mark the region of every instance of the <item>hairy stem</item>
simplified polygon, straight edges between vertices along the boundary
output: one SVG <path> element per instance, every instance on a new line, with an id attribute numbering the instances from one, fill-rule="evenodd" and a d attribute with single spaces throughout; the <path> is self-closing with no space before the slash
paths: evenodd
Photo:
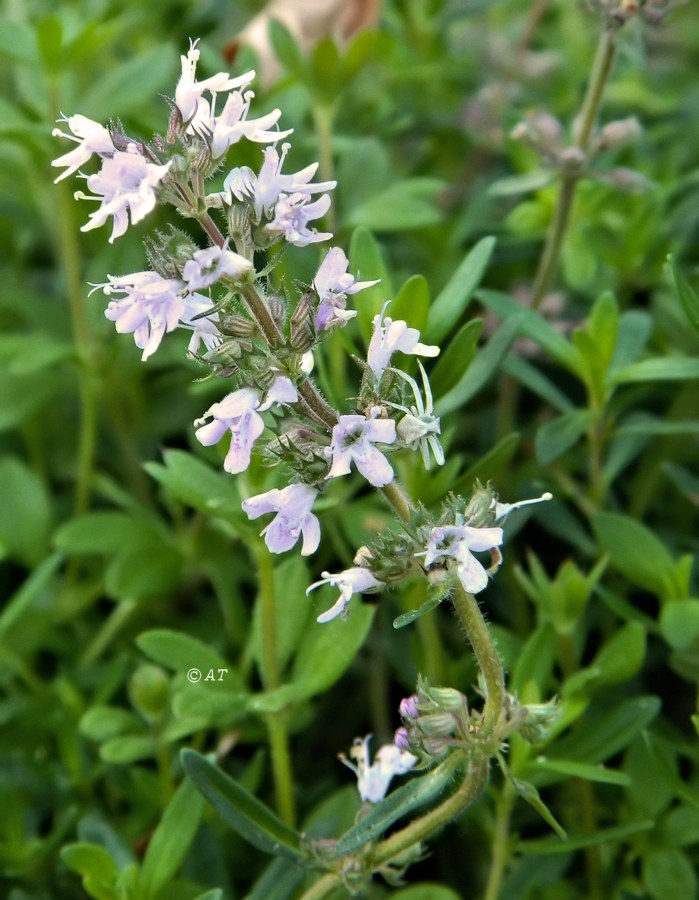
<path id="1" fill-rule="evenodd" d="M 411 518 L 412 508 L 410 501 L 404 491 L 397 482 L 394 480 L 380 489 L 394 508 L 401 519 L 405 522 L 409 522 Z"/>
<path id="2" fill-rule="evenodd" d="M 452 603 L 472 648 L 483 677 L 485 690 L 484 725 L 491 731 L 495 728 L 502 712 L 505 700 L 505 688 L 503 667 L 488 628 L 475 598 L 463 589 L 459 581 L 452 597 Z"/>
<path id="3" fill-rule="evenodd" d="M 549 229 L 532 290 L 532 308 L 537 309 L 549 289 L 557 271 L 562 246 L 569 222 L 576 190 L 581 172 L 572 171 L 564 174 L 551 225 Z M 584 153 L 588 150 L 601 103 L 603 92 L 611 71 L 616 49 L 616 29 L 608 26 L 601 34 L 584 99 L 574 127 L 574 146 Z"/>
<path id="4" fill-rule="evenodd" d="M 490 871 L 483 900 L 498 900 L 503 879 L 510 854 L 509 849 L 510 819 L 516 795 L 510 783 L 506 781 L 503 785 L 496 809 L 496 823 L 492 842 Z"/>
<path id="5" fill-rule="evenodd" d="M 274 570 L 272 559 L 264 544 L 256 540 L 253 550 L 257 566 L 258 576 L 262 651 L 261 670 L 261 679 L 266 690 L 273 690 L 280 686 L 281 681 L 278 661 L 277 618 Z M 293 826 L 295 819 L 295 810 L 293 792 L 293 779 L 285 718 L 285 713 L 270 713 L 265 719 L 268 730 L 277 810 L 284 821 Z"/>

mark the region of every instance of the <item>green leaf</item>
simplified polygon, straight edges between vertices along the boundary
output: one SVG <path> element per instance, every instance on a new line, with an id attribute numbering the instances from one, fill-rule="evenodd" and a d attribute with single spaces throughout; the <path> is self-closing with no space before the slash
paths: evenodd
<path id="1" fill-rule="evenodd" d="M 600 685 L 616 684 L 630 679 L 639 671 L 645 658 L 646 640 L 646 629 L 640 622 L 628 622 L 607 641 L 589 666 L 574 673 L 564 684 L 562 693 L 564 697 L 580 692 L 588 692 L 590 688 Z"/>
<path id="2" fill-rule="evenodd" d="M 445 183 L 439 179 L 426 177 L 415 177 L 400 180 L 359 204 L 350 211 L 346 224 L 350 227 L 366 227 L 378 232 L 391 232 L 411 230 L 436 225 L 442 221 L 443 216 L 438 204 L 438 196 L 444 189 Z"/>
<path id="3" fill-rule="evenodd" d="M 119 874 L 119 870 L 116 864 L 106 849 L 100 845 L 86 842 L 78 842 L 63 847 L 60 852 L 61 859 L 67 867 L 81 876 L 84 889 L 89 896 L 102 900 L 115 900 L 116 894 L 114 887 Z"/>
<path id="4" fill-rule="evenodd" d="M 318 41 L 312 51 L 310 58 L 311 79 L 312 89 L 317 99 L 325 105 L 331 104 L 343 90 L 345 86 L 342 78 L 341 63 L 337 45 L 333 37 L 327 35 Z"/>
<path id="5" fill-rule="evenodd" d="M 699 334 L 699 297 L 687 280 L 679 271 L 671 254 L 668 258 L 668 267 L 670 270 L 674 281 L 677 294 L 688 321 L 694 330 Z"/>
<path id="6" fill-rule="evenodd" d="M 39 564 L 16 592 L 9 598 L 0 614 L 0 634 L 4 636 L 18 623 L 25 617 L 29 618 L 40 601 L 50 593 L 49 589 L 55 575 L 62 561 L 62 557 L 58 554 L 54 554 Z"/>
<path id="7" fill-rule="evenodd" d="M 530 763 L 527 771 L 535 776 L 537 772 L 552 773 L 567 778 L 578 778 L 589 781 L 625 787 L 631 785 L 631 778 L 624 773 L 601 766 L 565 760 L 552 760 L 542 755 Z"/>
<path id="8" fill-rule="evenodd" d="M 349 255 L 350 270 L 357 280 L 365 281 L 379 279 L 378 284 L 363 291 L 358 306 L 358 321 L 363 339 L 368 342 L 372 333 L 374 316 L 380 313 L 384 302 L 393 295 L 391 279 L 379 246 L 369 229 L 361 227 L 355 230 L 351 238 Z"/>
<path id="9" fill-rule="evenodd" d="M 275 54 L 284 67 L 292 74 L 302 82 L 309 82 L 310 74 L 306 61 L 290 31 L 278 20 L 272 17 L 269 23 L 269 37 Z"/>
<path id="10" fill-rule="evenodd" d="M 540 426 L 537 431 L 535 441 L 537 461 L 542 466 L 548 465 L 577 443 L 582 435 L 584 435 L 589 425 L 591 415 L 588 410 L 576 409 L 565 413 L 561 416 Z"/>
<path id="11" fill-rule="evenodd" d="M 50 499 L 42 480 L 24 463 L 11 455 L 0 458 L 0 496 L 2 500 L 0 507 L 0 544 L 6 548 L 5 552 L 31 567 L 39 563 L 47 553 L 52 514 Z"/>
<path id="12" fill-rule="evenodd" d="M 442 602 L 442 598 L 438 597 L 431 597 L 422 604 L 416 609 L 411 610 L 397 617 L 393 622 L 394 629 L 400 629 L 410 624 L 417 619 L 428 613 Z"/>
<path id="13" fill-rule="evenodd" d="M 697 893 L 697 877 L 693 864 L 685 854 L 676 849 L 660 849 L 648 855 L 643 864 L 643 881 L 649 895 L 654 900 L 668 900 L 668 898 L 695 898 Z"/>
<path id="14" fill-rule="evenodd" d="M 285 560 L 274 568 L 275 602 L 277 628 L 276 639 L 277 661 L 280 673 L 284 670 L 308 628 L 316 627 L 311 618 L 311 606 L 305 592 L 311 580 L 309 576 L 308 568 L 302 557 L 296 555 Z M 254 658 L 261 664 L 263 656 L 262 643 L 261 604 L 257 602 L 254 609 L 252 638 Z"/>
<path id="15" fill-rule="evenodd" d="M 577 350 L 538 313 L 524 307 L 516 300 L 508 295 L 491 290 L 479 289 L 476 295 L 480 301 L 502 319 L 516 314 L 522 316 L 520 328 L 521 333 L 532 340 L 546 351 L 551 358 L 575 374 L 580 375 L 580 358 Z"/>
<path id="16" fill-rule="evenodd" d="M 433 343 L 441 343 L 466 309 L 485 272 L 493 252 L 496 242 L 494 237 L 484 237 L 472 248 L 433 303 L 430 311 L 425 339 Z"/>
<path id="17" fill-rule="evenodd" d="M 515 338 L 519 332 L 521 321 L 520 316 L 513 316 L 501 325 L 489 341 L 485 348 L 481 350 L 469 368 L 461 377 L 457 384 L 438 401 L 435 408 L 436 414 L 442 416 L 460 407 L 470 400 L 496 373 Z"/>
<path id="18" fill-rule="evenodd" d="M 21 63 L 28 64 L 34 67 L 38 66 L 39 60 L 35 36 L 31 28 L 24 22 L 18 21 L 14 22 L 6 18 L 0 31 L 0 56 Z"/>
<path id="19" fill-rule="evenodd" d="M 506 468 L 514 456 L 519 446 L 521 436 L 517 433 L 512 433 L 501 439 L 493 448 L 472 464 L 451 488 L 455 494 L 468 495 L 472 491 L 475 480 L 479 479 L 483 484 L 496 477 L 502 470 Z"/>
<path id="20" fill-rule="evenodd" d="M 513 355 L 506 359 L 503 365 L 503 370 L 509 374 L 531 391 L 542 398 L 550 405 L 561 413 L 571 412 L 574 408 L 572 403 L 560 389 L 536 367 L 521 357 Z"/>
<path id="21" fill-rule="evenodd" d="M 430 375 L 430 383 L 434 397 L 441 397 L 454 387 L 471 364 L 476 354 L 478 344 L 483 328 L 483 320 L 477 319 L 464 324 L 440 355 Z"/>
<path id="22" fill-rule="evenodd" d="M 455 893 L 451 888 L 435 883 L 419 883 L 392 893 L 394 900 L 460 900 L 462 895 Z"/>
<path id="23" fill-rule="evenodd" d="M 550 624 L 544 623 L 531 634 L 519 655 L 513 672 L 511 685 L 513 692 L 525 702 L 539 702 L 549 693 L 548 688 L 552 673 L 555 660 L 556 639 L 554 630 Z"/>
<path id="24" fill-rule="evenodd" d="M 564 758 L 583 762 L 596 763 L 606 759 L 625 749 L 638 734 L 655 719 L 660 710 L 661 702 L 659 698 L 652 696 L 636 696 L 609 708 L 609 703 L 605 704 L 605 711 L 595 716 L 591 715 L 589 710 L 586 718 L 581 721 L 586 725 L 576 732 L 558 740 L 547 748 L 550 759 Z"/>
<path id="25" fill-rule="evenodd" d="M 339 839 L 336 848 L 337 854 L 351 853 L 368 843 L 377 839 L 396 821 L 418 808 L 441 796 L 453 781 L 455 774 L 462 761 L 456 756 L 452 756 L 427 774 L 416 778 L 411 778 L 409 782 L 391 793 L 388 797 L 376 804 L 351 828 Z"/>
<path id="26" fill-rule="evenodd" d="M 546 170 L 541 169 L 529 172 L 524 174 L 504 177 L 496 180 L 488 187 L 488 195 L 496 197 L 506 197 L 538 190 L 550 184 L 556 176 L 550 169 Z"/>
<path id="27" fill-rule="evenodd" d="M 430 295 L 428 283 L 423 275 L 414 275 L 403 284 L 395 299 L 388 307 L 387 313 L 393 320 L 404 320 L 412 327 L 424 332 L 430 305 Z"/>
<path id="28" fill-rule="evenodd" d="M 228 825 L 242 837 L 258 849 L 273 855 L 297 857 L 301 855 L 299 835 L 287 826 L 266 806 L 202 755 L 186 748 L 180 756 L 183 769 L 198 789 Z"/>
<path id="29" fill-rule="evenodd" d="M 177 788 L 149 842 L 143 862 L 141 873 L 143 889 L 147 896 L 156 897 L 162 889 L 166 887 L 179 869 L 199 827 L 204 805 L 204 800 L 191 781 L 185 780 Z"/>
<path id="30" fill-rule="evenodd" d="M 565 831 L 548 808 L 540 796 L 538 790 L 530 783 L 517 778 L 513 775 L 500 754 L 498 754 L 498 760 L 500 767 L 507 779 L 515 790 L 526 802 L 530 804 L 558 835 L 561 839 L 565 840 L 567 836 Z"/>
<path id="31" fill-rule="evenodd" d="M 573 836 L 563 840 L 547 838 L 535 840 L 521 841 L 517 844 L 517 850 L 524 854 L 533 855 L 548 855 L 554 853 L 568 853 L 598 844 L 607 843 L 621 842 L 640 833 L 652 830 L 656 823 L 652 820 L 644 820 L 626 825 L 605 829 L 601 829 L 594 833 L 577 837 Z"/>
<path id="32" fill-rule="evenodd" d="M 207 514 L 221 517 L 232 523 L 245 519 L 240 507 L 240 498 L 236 484 L 236 480 L 212 470 L 210 466 L 186 452 L 177 450 L 166 450 L 163 455 L 165 466 L 154 463 L 146 463 L 145 468 L 152 477 L 166 488 L 174 498 Z"/>
<path id="33" fill-rule="evenodd" d="M 646 527 L 628 516 L 616 513 L 602 512 L 594 516 L 593 527 L 601 549 L 610 555 L 613 566 L 634 584 L 638 585 L 662 598 L 670 598 L 674 595 L 675 575 L 675 563 L 663 543 Z"/>
<path id="34" fill-rule="evenodd" d="M 162 542 L 164 530 L 146 517 L 119 512 L 91 512 L 70 520 L 58 529 L 54 536 L 54 543 L 56 547 L 68 553 L 97 553 L 111 555 L 128 550 L 136 550 L 146 544 L 157 544 Z"/>
<path id="35" fill-rule="evenodd" d="M 102 742 L 126 733 L 142 731 L 143 727 L 142 721 L 132 713 L 119 707 L 103 706 L 94 706 L 85 713 L 79 721 L 79 733 L 92 740 Z"/>
<path id="36" fill-rule="evenodd" d="M 683 380 L 693 380 L 699 378 L 699 358 L 672 356 L 648 359 L 626 366 L 614 374 L 613 379 L 614 384 L 629 384 L 650 382 Z"/>
<path id="37" fill-rule="evenodd" d="M 207 644 L 187 634 L 166 629 L 155 629 L 142 633 L 135 641 L 140 650 L 152 660 L 175 672 L 185 672 L 192 668 L 205 672 L 209 670 L 230 669 L 230 665 L 213 649 Z"/>
<path id="38" fill-rule="evenodd" d="M 116 737 L 107 741 L 100 746 L 99 753 L 101 759 L 106 762 L 116 764 L 129 764 L 139 760 L 153 758 L 157 752 L 157 745 L 155 739 L 150 735 L 129 735 Z"/>
<path id="39" fill-rule="evenodd" d="M 369 631 L 375 608 L 369 605 L 357 605 L 346 620 L 338 618 L 321 625 L 316 623 L 307 630 L 293 665 L 290 683 L 279 688 L 253 697 L 249 705 L 250 710 L 261 713 L 278 711 L 286 706 L 309 698 L 325 691 L 339 679 L 354 659 Z"/>
<path id="40" fill-rule="evenodd" d="M 178 67 L 177 53 L 172 45 L 161 42 L 151 48 L 141 48 L 138 53 L 119 65 L 109 68 L 106 74 L 93 82 L 93 86 L 81 99 L 81 109 L 85 115 L 98 121 L 105 121 L 114 116 L 129 116 L 151 105 L 158 94 L 172 91 L 173 77 Z M 134 90 L 134 85 L 138 85 L 138 90 Z"/>
<path id="41" fill-rule="evenodd" d="M 179 586 L 182 563 L 182 558 L 174 548 L 162 545 L 145 547 L 119 554 L 110 564 L 105 574 L 105 590 L 116 599 L 141 599 L 167 596 Z"/>
<path id="42" fill-rule="evenodd" d="M 699 599 L 688 599 L 670 602 L 664 606 L 659 620 L 661 634 L 671 647 L 676 650 L 686 650 L 699 638 Z"/>

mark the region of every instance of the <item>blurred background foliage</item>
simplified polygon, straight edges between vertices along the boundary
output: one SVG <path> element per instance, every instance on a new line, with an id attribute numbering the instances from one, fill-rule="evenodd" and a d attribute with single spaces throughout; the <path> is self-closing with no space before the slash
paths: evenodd
<path id="1" fill-rule="evenodd" d="M 350 396 L 358 381 L 346 349 L 362 354 L 371 317 L 385 299 L 444 347 L 432 375 L 447 451 L 447 467 L 425 474 L 410 453 L 396 463 L 409 492 L 429 505 L 491 477 L 507 501 L 551 489 L 556 499 L 508 525 L 506 565 L 482 598 L 515 692 L 528 703 L 559 695 L 564 718 L 547 745 L 533 750 L 515 739 L 509 756 L 513 772 L 534 782 L 570 835 L 561 842 L 495 773 L 485 798 L 430 846 L 431 855 L 409 872 L 414 887 L 394 892 L 407 900 L 482 896 L 510 898 L 695 897 L 699 843 L 696 702 L 699 673 L 699 603 L 692 568 L 697 549 L 699 356 L 697 285 L 699 221 L 699 24 L 693 4 L 676 8 L 657 29 L 634 17 L 622 30 L 599 122 L 638 118 L 643 130 L 635 141 L 599 151 L 578 188 L 556 285 L 536 310 L 529 308 L 532 282 L 561 185 L 555 167 L 510 132 L 537 109 L 559 118 L 568 142 L 594 55 L 601 23 L 585 4 L 559 0 L 385 0 L 377 24 L 338 44 L 326 35 L 307 53 L 283 27 L 273 26 L 269 53 L 280 73 L 257 91 L 257 113 L 279 106 L 295 133 L 292 168 L 320 159 L 322 177 L 338 178 L 330 225 L 362 278 L 382 277 L 382 284 L 358 299 L 359 319 L 332 340 L 318 366 L 319 383 L 331 398 Z M 321 629 L 304 590 L 320 571 L 350 564 L 354 549 L 387 524 L 388 511 L 351 478 L 326 499 L 322 520 L 326 540 L 316 558 L 274 558 L 285 701 L 279 704 L 262 690 L 255 571 L 272 565 L 240 510 L 240 498 L 276 484 L 259 460 L 240 480 L 221 474 L 217 449 L 195 446 L 191 422 L 223 392 L 184 357 L 185 337 L 176 332 L 145 365 L 128 337 L 116 337 L 89 285 L 145 267 L 141 238 L 165 218 L 160 211 L 110 246 L 102 233 L 79 233 L 88 209 L 71 199 L 76 182 L 54 185 L 50 160 L 66 150 L 50 133 L 61 113 L 122 120 L 127 132 L 145 137 L 162 130 L 188 38 L 201 37 L 203 71 L 226 69 L 220 54 L 260 10 L 258 2 L 5 1 L 0 32 L 0 364 L 3 400 L 0 409 L 0 723 L 0 891 L 13 900 L 66 898 L 295 897 L 304 874 L 282 859 L 264 874 L 265 856 L 225 829 L 181 775 L 178 749 L 213 750 L 247 789 L 273 805 L 266 722 L 276 715 L 290 732 L 299 819 L 307 833 L 331 838 L 350 825 L 359 802 L 335 756 L 359 733 L 389 739 L 399 698 L 412 691 L 417 673 L 463 690 L 474 681 L 474 665 L 446 608 L 396 632 L 391 620 L 424 601 L 419 584 L 390 593 Z M 310 281 L 322 253 L 312 249 L 285 255 L 280 284 Z M 230 669 L 221 683 L 189 685 L 186 670 Z M 270 64 L 242 45 L 230 71 Z M 237 159 L 256 166 L 256 149 L 246 147 Z M 376 882 L 371 897 L 393 891 Z"/>

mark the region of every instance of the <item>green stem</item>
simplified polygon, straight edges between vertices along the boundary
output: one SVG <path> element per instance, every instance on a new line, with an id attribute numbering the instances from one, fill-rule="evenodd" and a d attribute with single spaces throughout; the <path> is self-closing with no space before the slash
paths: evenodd
<path id="1" fill-rule="evenodd" d="M 316 103 L 313 107 L 313 117 L 315 126 L 319 160 L 320 181 L 330 181 L 334 179 L 332 136 L 332 130 L 335 108 L 333 104 L 327 105 Z M 332 204 L 326 216 L 327 225 L 329 231 L 335 232 L 337 225 L 334 208 Z"/>
<path id="2" fill-rule="evenodd" d="M 278 657 L 276 596 L 273 560 L 262 541 L 256 541 L 253 550 L 257 566 L 258 576 L 261 631 L 261 679 L 266 690 L 271 691 L 280 686 L 281 681 Z M 265 719 L 268 730 L 277 809 L 280 815 L 288 824 L 293 826 L 295 821 L 295 812 L 293 792 L 293 781 L 287 731 L 284 712 L 268 714 Z"/>
<path id="3" fill-rule="evenodd" d="M 491 731 L 495 728 L 500 718 L 505 702 L 505 688 L 503 668 L 494 643 L 477 602 L 473 596 L 464 590 L 458 581 L 451 599 L 455 610 L 473 650 L 484 680 L 485 690 L 484 724 Z"/>
<path id="4" fill-rule="evenodd" d="M 342 880 L 340 876 L 333 873 L 328 873 L 319 879 L 306 891 L 301 896 L 298 900 L 322 900 L 334 892 L 336 888 L 342 884 Z"/>
<path id="5" fill-rule="evenodd" d="M 552 222 L 549 229 L 532 290 L 532 308 L 537 309 L 550 287 L 558 268 L 560 253 L 567 229 L 577 186 L 581 173 L 576 170 L 564 174 Z M 598 114 L 603 94 L 614 60 L 616 48 L 616 29 L 609 27 L 603 31 L 599 41 L 586 92 L 575 126 L 574 147 L 585 153 L 588 149 Z"/>
<path id="6" fill-rule="evenodd" d="M 506 781 L 503 785 L 496 811 L 496 824 L 493 839 L 491 854 L 491 863 L 487 885 L 483 900 L 498 900 L 503 879 L 510 854 L 509 849 L 510 818 L 516 795 L 510 783 Z"/>
<path id="7" fill-rule="evenodd" d="M 412 507 L 409 499 L 398 483 L 394 480 L 380 489 L 394 508 L 401 519 L 405 522 L 410 522 L 412 511 Z"/>
<path id="8" fill-rule="evenodd" d="M 124 599 L 116 605 L 80 658 L 79 667 L 88 667 L 95 663 L 104 651 L 112 642 L 123 626 L 131 617 L 137 607 L 136 601 L 132 599 Z"/>

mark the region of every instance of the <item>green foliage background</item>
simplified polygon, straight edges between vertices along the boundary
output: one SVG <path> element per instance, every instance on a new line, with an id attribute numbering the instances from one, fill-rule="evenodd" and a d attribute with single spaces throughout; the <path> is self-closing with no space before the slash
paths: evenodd
<path id="1" fill-rule="evenodd" d="M 579 187 L 559 273 L 560 307 L 546 314 L 528 309 L 522 298 L 532 281 L 560 184 L 532 150 L 507 135 L 529 110 L 544 109 L 569 128 L 581 101 L 600 26 L 584 4 L 550 0 L 527 44 L 522 42 L 534 5 L 505 0 L 388 0 L 379 30 L 360 34 L 340 53 L 328 39 L 307 59 L 281 30 L 274 40 L 285 74 L 256 100 L 260 112 L 279 106 L 295 135 L 293 162 L 321 159 L 324 177 L 335 171 L 335 242 L 349 250 L 352 271 L 383 282 L 357 299 L 360 315 L 319 360 L 319 382 L 331 400 L 351 396 L 357 380 L 345 350 L 362 352 L 372 317 L 384 300 L 444 348 L 432 376 L 448 456 L 444 470 L 427 472 L 407 453 L 397 469 L 410 494 L 434 504 L 450 489 L 468 495 L 474 478 L 491 479 L 508 501 L 550 489 L 556 499 L 508 527 L 505 565 L 482 599 L 515 693 L 532 704 L 558 694 L 565 715 L 548 744 L 533 750 L 515 739 L 509 756 L 513 773 L 534 783 L 569 835 L 558 838 L 495 772 L 483 799 L 430 845 L 431 857 L 411 868 L 402 900 L 483 896 L 497 832 L 505 829 L 503 898 L 690 898 L 697 895 L 699 603 L 696 599 L 699 307 L 694 289 L 699 264 L 698 21 L 693 3 L 675 10 L 658 30 L 633 20 L 619 33 L 619 52 L 602 107 L 601 123 L 636 115 L 644 127 L 638 142 L 599 154 Z M 270 716 L 289 728 L 300 821 L 305 834 L 334 838 L 351 826 L 359 799 L 335 757 L 360 733 L 390 739 L 400 698 L 412 692 L 417 674 L 466 691 L 475 671 L 446 606 L 396 632 L 392 620 L 423 603 L 418 584 L 389 593 L 322 628 L 313 621 L 331 595 L 309 602 L 303 591 L 323 570 L 349 565 L 355 548 L 387 524 L 388 511 L 351 478 L 328 500 L 321 516 L 326 539 L 316 558 L 269 558 L 240 509 L 240 494 L 269 489 L 274 477 L 258 461 L 242 483 L 221 473 L 219 453 L 196 446 L 191 423 L 222 391 L 184 357 L 184 338 L 175 333 L 145 365 L 128 337 L 115 336 L 88 284 L 145 267 L 141 239 L 162 217 L 160 212 L 110 246 L 102 233 L 80 234 L 88 205 L 72 202 L 73 182 L 54 186 L 50 161 L 67 149 L 50 135 L 59 113 L 122 119 L 129 133 L 163 131 L 181 54 L 190 37 L 202 37 L 202 65 L 209 74 L 224 68 L 217 51 L 258 10 L 253 2 L 6 2 L 0 34 L 0 384 L 0 685 L 0 886 L 11 899 L 293 897 L 310 884 L 291 859 L 268 860 L 223 824 L 181 772 L 180 748 L 219 753 L 224 769 L 273 807 L 268 742 Z M 264 691 L 255 567 L 270 575 L 272 562 L 279 618 L 278 664 L 284 686 Z M 282 264 L 284 280 L 310 280 L 321 253 L 289 251 Z M 189 684 L 188 668 L 230 670 L 222 682 Z M 622 191 L 607 174 L 624 169 L 636 190 Z M 394 890 L 376 881 L 370 897 Z"/>

